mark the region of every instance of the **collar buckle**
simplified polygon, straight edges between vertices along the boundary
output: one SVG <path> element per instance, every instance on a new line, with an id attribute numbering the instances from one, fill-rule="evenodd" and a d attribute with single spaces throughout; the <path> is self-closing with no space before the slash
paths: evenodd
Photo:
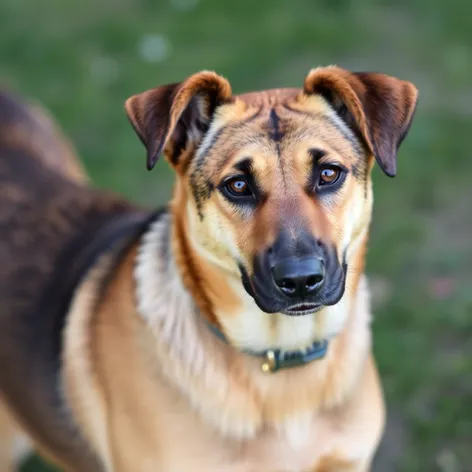
<path id="1" fill-rule="evenodd" d="M 265 373 L 272 373 L 278 370 L 277 361 L 277 357 L 275 351 L 271 350 L 269 350 L 265 352 L 264 356 L 264 360 L 261 366 L 261 370 Z"/>

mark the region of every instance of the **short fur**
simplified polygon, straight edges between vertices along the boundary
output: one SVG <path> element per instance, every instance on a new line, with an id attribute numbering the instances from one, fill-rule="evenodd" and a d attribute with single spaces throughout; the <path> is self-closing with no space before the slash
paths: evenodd
<path id="1" fill-rule="evenodd" d="M 21 135 L 16 141 L 0 137 L 1 206 L 0 283 L 2 310 L 0 317 L 0 389 L 11 411 L 42 452 L 69 471 L 234 471 L 301 472 L 368 471 L 382 433 L 385 415 L 380 385 L 371 351 L 369 290 L 363 273 L 373 198 L 370 173 L 376 160 L 387 175 L 395 175 L 397 149 L 409 130 L 417 100 L 417 89 L 410 83 L 380 74 L 353 73 L 333 66 L 310 71 L 302 89 L 279 89 L 233 96 L 227 80 L 212 72 L 201 72 L 178 84 L 159 87 L 130 98 L 125 104 L 129 119 L 147 149 L 148 169 L 163 152 L 176 172 L 175 194 L 168 208 L 156 215 L 85 186 L 82 173 L 66 171 L 76 162 L 69 152 L 62 152 L 51 166 L 51 154 L 60 138 L 44 139 L 39 149 Z M 313 307 L 296 317 L 286 296 L 274 284 L 264 262 L 315 254 L 325 260 L 323 286 L 303 306 Z M 302 350 L 319 340 L 330 340 L 326 358 L 270 374 L 261 371 L 261 358 L 246 352 Z M 18 101 L 5 94 L 0 101 L 0 116 L 13 130 L 36 118 Z M 243 177 L 252 190 L 250 199 L 235 200 L 228 191 L 228 181 Z M 343 170 L 337 186 L 320 188 L 320 171 L 332 167 Z M 209 325 L 223 333 L 228 343 L 215 336 Z"/>

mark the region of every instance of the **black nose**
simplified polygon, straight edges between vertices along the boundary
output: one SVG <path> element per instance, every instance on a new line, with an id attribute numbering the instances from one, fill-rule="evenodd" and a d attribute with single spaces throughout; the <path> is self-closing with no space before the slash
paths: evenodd
<path id="1" fill-rule="evenodd" d="M 321 287 L 324 277 L 324 264 L 321 259 L 314 257 L 299 259 L 286 259 L 275 264 L 272 270 L 273 278 L 275 283 L 282 293 L 284 293 L 287 297 L 303 299 L 312 295 Z"/>

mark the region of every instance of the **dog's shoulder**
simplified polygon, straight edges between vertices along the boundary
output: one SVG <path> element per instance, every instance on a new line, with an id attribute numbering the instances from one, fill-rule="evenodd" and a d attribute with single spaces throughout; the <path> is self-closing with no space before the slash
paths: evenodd
<path id="1" fill-rule="evenodd" d="M 35 235 L 37 247 L 28 246 L 31 256 L 13 250 L 10 266 L 10 278 L 1 277 L 0 290 L 4 296 L 0 321 L 0 388 L 11 408 L 21 413 L 23 425 L 33 438 L 40 438 L 39 444 L 48 452 L 69 463 L 80 464 L 81 470 L 102 471 L 101 467 L 93 456 L 88 453 L 62 394 L 63 345 L 64 332 L 71 303 L 81 282 L 102 256 L 113 252 L 117 267 L 127 246 L 138 238 L 153 215 L 121 203 L 97 199 L 87 207 L 79 208 L 83 211 L 63 225 L 70 230 L 62 234 L 62 238 L 54 238 L 51 222 L 48 229 L 52 238 L 48 245 L 45 235 L 38 229 Z M 106 273 L 100 290 L 104 290 L 110 274 Z M 48 220 L 44 220 L 43 225 L 48 227 Z"/>

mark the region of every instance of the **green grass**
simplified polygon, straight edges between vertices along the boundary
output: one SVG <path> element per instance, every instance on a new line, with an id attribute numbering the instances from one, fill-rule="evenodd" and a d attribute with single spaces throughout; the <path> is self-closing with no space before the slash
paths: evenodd
<path id="1" fill-rule="evenodd" d="M 151 174 L 145 170 L 144 150 L 124 117 L 123 102 L 130 95 L 156 85 L 178 80 L 200 69 L 214 69 L 231 79 L 235 92 L 278 86 L 299 86 L 310 67 L 335 63 L 349 68 L 381 71 L 414 81 L 420 89 L 420 104 L 412 130 L 400 153 L 397 179 L 388 179 L 375 170 L 375 213 L 367 267 L 375 286 L 375 351 L 385 388 L 391 419 L 375 470 L 408 472 L 433 471 L 455 472 L 472 470 L 472 294 L 472 205 L 470 141 L 472 126 L 472 4 L 464 0 L 419 0 L 380 2 L 365 0 L 284 1 L 150 0 L 42 0 L 3 0 L 0 4 L 0 77 L 22 92 L 41 101 L 50 108 L 76 144 L 91 175 L 98 185 L 116 190 L 140 202 L 156 206 L 168 198 L 173 174 L 162 161 Z M 43 470 L 36 459 L 23 469 L 29 472 Z"/>

